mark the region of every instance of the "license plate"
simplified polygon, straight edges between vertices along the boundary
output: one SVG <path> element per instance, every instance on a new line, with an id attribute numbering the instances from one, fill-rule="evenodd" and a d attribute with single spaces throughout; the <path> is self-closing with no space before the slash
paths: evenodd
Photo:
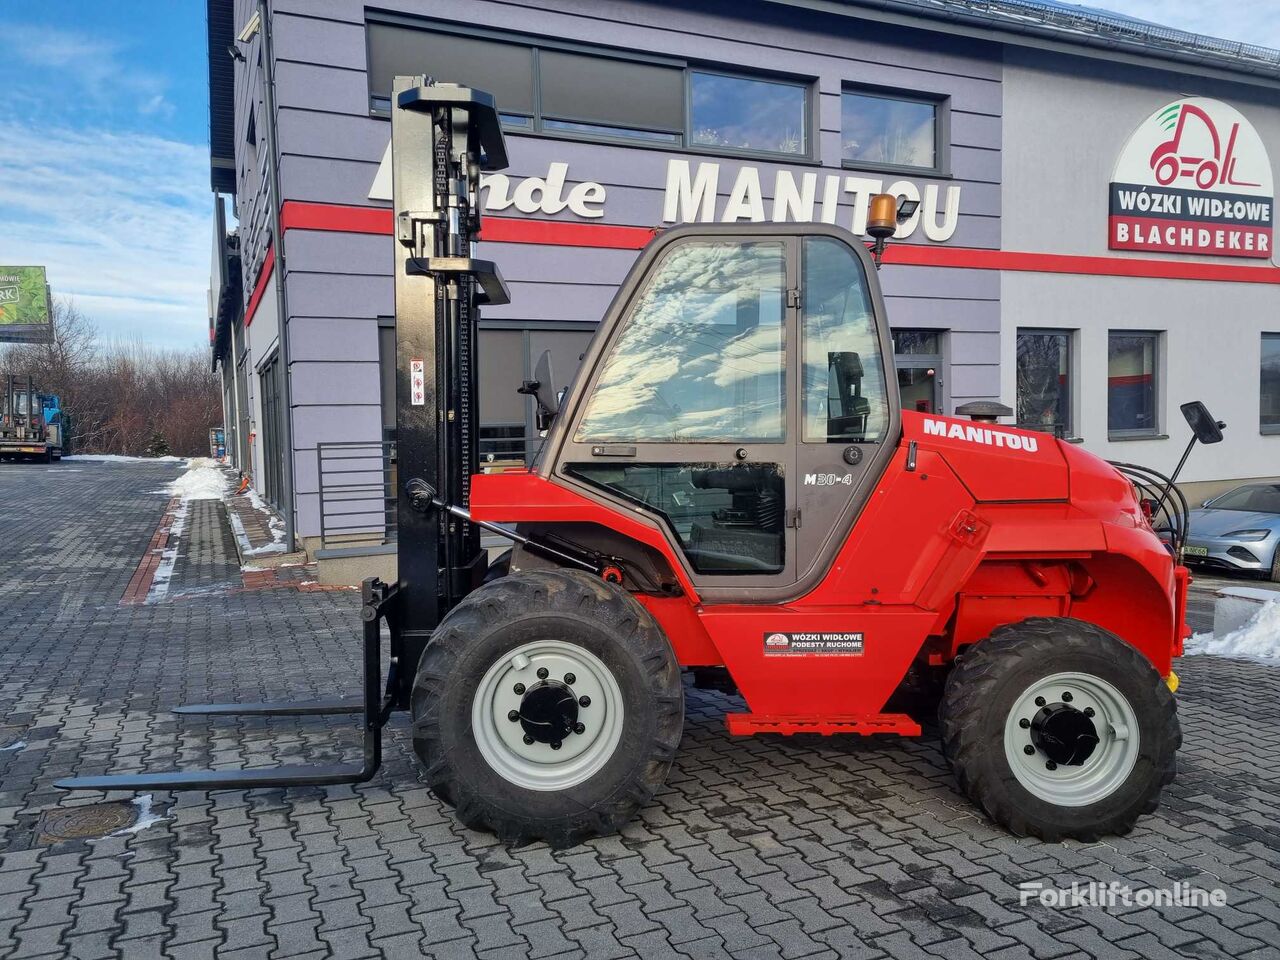
<path id="1" fill-rule="evenodd" d="M 1207 557 L 1209 553 L 1208 548 L 1203 546 L 1188 545 L 1184 547 L 1184 555 L 1194 557 Z"/>

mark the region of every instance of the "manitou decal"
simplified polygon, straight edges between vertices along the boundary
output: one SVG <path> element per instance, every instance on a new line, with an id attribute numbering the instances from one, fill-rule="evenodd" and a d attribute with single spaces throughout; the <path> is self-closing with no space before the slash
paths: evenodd
<path id="1" fill-rule="evenodd" d="M 1184 98 L 1160 108 L 1135 130 L 1121 153 L 1110 188 L 1109 245 L 1111 249 L 1265 258 L 1273 256 L 1274 195 L 1270 162 L 1264 144 L 1253 126 L 1234 107 L 1208 98 Z"/>
<path id="2" fill-rule="evenodd" d="M 903 240 L 922 228 L 926 240 L 939 243 L 950 240 L 959 225 L 961 187 L 957 185 L 920 184 L 909 180 L 894 181 L 848 174 L 782 169 L 763 172 L 753 165 L 733 165 L 672 158 L 667 159 L 661 208 L 640 217 L 642 223 L 702 222 L 817 222 L 842 225 L 858 235 L 865 235 L 870 197 L 883 191 L 920 203 L 915 213 L 898 227 L 895 236 Z M 482 175 L 480 184 L 483 212 L 509 215 L 513 212 L 544 218 L 566 213 L 584 221 L 605 218 L 608 195 L 606 186 L 593 180 L 572 181 L 569 162 L 549 162 L 545 174 L 523 177 L 499 173 Z M 368 193 L 369 200 L 392 200 L 391 154 L 389 142 Z"/>
<path id="3" fill-rule="evenodd" d="M 964 424 L 926 418 L 923 422 L 924 435 L 957 440 L 1008 449 L 1035 453 L 1038 449 L 1038 441 L 1036 437 L 1010 433 L 970 424 Z"/>

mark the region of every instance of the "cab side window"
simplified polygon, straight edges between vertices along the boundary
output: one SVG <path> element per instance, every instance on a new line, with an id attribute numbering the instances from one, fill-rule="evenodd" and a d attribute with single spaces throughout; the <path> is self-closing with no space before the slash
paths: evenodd
<path id="1" fill-rule="evenodd" d="M 736 241 L 690 241 L 674 246 L 655 269 L 611 351 L 577 429 L 574 441 L 709 442 L 763 442 L 784 440 L 786 249 L 782 241 L 744 242 Z"/>
<path id="2" fill-rule="evenodd" d="M 862 264 L 845 244 L 829 237 L 806 237 L 802 249 L 802 344 L 803 440 L 807 442 L 874 442 L 883 438 L 890 420 L 884 369 L 870 295 Z"/>

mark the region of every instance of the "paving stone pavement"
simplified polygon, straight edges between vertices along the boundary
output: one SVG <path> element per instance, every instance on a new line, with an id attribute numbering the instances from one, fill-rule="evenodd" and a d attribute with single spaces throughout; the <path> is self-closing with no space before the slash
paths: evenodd
<path id="1" fill-rule="evenodd" d="M 50 785 L 59 776 L 115 770 L 355 759 L 359 740 L 347 720 L 180 720 L 164 710 L 185 702 L 331 695 L 335 676 L 358 685 L 357 598 L 349 593 L 293 590 L 207 591 L 148 606 L 118 603 L 163 511 L 172 467 L 65 462 L 60 465 L 0 465 L 0 748 L 0 815 L 0 958 L 19 957 L 547 957 L 814 957 L 893 958 L 1277 957 L 1280 940 L 1280 764 L 1280 668 L 1200 656 L 1180 663 L 1185 746 L 1180 773 L 1161 810 L 1128 836 L 1094 844 L 1019 841 L 995 829 L 955 792 L 934 739 L 728 738 L 720 716 L 740 700 L 688 688 L 686 736 L 667 785 L 623 835 L 556 852 L 538 844 L 515 849 L 461 827 L 420 782 L 402 717 L 390 728 L 384 770 L 368 785 L 153 796 L 152 812 L 163 818 L 133 834 L 41 844 L 37 825 L 43 811 L 104 799 L 63 794 Z M 1226 890 L 1225 907 L 1048 907 L 1018 900 L 1022 880 L 1068 888 L 1073 881 L 1116 881 L 1138 889 L 1183 883 Z"/>

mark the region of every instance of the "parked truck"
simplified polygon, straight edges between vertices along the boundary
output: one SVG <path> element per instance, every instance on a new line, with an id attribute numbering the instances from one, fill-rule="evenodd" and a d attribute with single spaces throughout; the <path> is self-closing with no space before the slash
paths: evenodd
<path id="1" fill-rule="evenodd" d="M 35 460 L 46 463 L 61 459 L 64 451 L 64 420 L 59 397 L 55 395 L 38 393 L 32 377 L 4 376 L 3 393 L 0 397 L 0 457 L 13 457 Z"/>

